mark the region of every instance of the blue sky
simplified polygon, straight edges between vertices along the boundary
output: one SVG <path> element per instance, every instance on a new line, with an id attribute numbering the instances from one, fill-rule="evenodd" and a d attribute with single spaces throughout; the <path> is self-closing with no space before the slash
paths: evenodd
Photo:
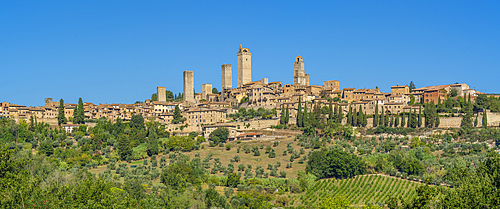
<path id="1" fill-rule="evenodd" d="M 182 71 L 194 70 L 195 90 L 200 93 L 202 84 L 209 83 L 220 90 L 221 64 L 233 64 L 233 88 L 236 84 L 236 55 L 239 45 L 250 48 L 252 55 L 252 80 L 263 78 L 293 84 L 293 64 L 295 56 L 300 55 L 304 58 L 306 73 L 310 73 L 310 83 L 320 85 L 326 80 L 339 80 L 341 87 L 372 88 L 376 86 L 388 93 L 391 85 L 404 85 L 412 81 L 419 87 L 430 85 L 464 82 L 481 92 L 500 92 L 499 80 L 500 70 L 500 1 L 250 1 L 106 1 L 0 1 L 0 101 L 29 105 L 43 105 L 44 97 L 62 98 L 67 102 L 76 103 L 79 97 L 94 103 L 131 103 L 149 98 L 159 85 L 175 92 L 182 92 Z"/>

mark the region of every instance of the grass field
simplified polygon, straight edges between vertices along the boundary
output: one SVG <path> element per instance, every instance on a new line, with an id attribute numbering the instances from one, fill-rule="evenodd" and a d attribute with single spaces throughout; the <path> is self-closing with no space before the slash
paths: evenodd
<path id="1" fill-rule="evenodd" d="M 334 197 L 338 195 L 342 196 L 348 200 L 353 205 L 362 205 L 384 203 L 390 196 L 402 197 L 405 199 L 415 196 L 415 188 L 420 184 L 412 181 L 380 175 L 362 175 L 364 176 L 359 176 L 349 179 L 328 179 L 317 181 L 315 185 L 298 199 L 305 205 L 313 205 L 318 202 L 321 198 L 325 198 Z"/>

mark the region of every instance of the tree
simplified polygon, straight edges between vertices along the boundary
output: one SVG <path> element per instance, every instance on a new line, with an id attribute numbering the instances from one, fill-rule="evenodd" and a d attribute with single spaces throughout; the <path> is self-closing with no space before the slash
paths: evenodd
<path id="1" fill-rule="evenodd" d="M 341 106 L 338 106 L 338 112 L 337 116 L 339 117 L 337 117 L 338 123 L 339 123 L 341 124 L 344 117 L 343 114 L 343 110 Z"/>
<path id="2" fill-rule="evenodd" d="M 124 134 L 120 134 L 119 136 L 118 134 L 118 141 L 117 139 L 118 144 L 117 148 L 119 156 L 120 156 L 121 160 L 125 160 L 127 157 L 132 155 L 132 150 L 130 146 L 130 141 L 128 137 Z"/>
<path id="3" fill-rule="evenodd" d="M 129 124 L 131 128 L 136 128 L 140 130 L 143 130 L 144 128 L 144 119 L 142 115 L 132 115 L 131 120 Z"/>
<path id="4" fill-rule="evenodd" d="M 218 89 L 214 87 L 212 90 L 212 94 L 219 94 L 218 90 L 216 90 Z"/>
<path id="5" fill-rule="evenodd" d="M 64 100 L 62 99 L 60 99 L 60 103 L 58 109 L 58 125 L 65 124 L 67 123 L 67 118 L 65 117 L 64 106 Z"/>
<path id="6" fill-rule="evenodd" d="M 306 101 L 304 104 L 304 111 L 302 120 L 303 122 L 302 121 L 302 126 L 305 127 L 308 125 L 309 125 L 309 117 L 307 103 Z"/>
<path id="7" fill-rule="evenodd" d="M 181 120 L 182 118 L 180 109 L 178 105 L 176 105 L 174 111 L 174 116 L 172 122 L 175 124 L 177 124 L 184 121 Z"/>
<path id="8" fill-rule="evenodd" d="M 332 102 L 330 99 L 329 106 L 329 116 L 328 121 L 330 121 L 334 118 L 333 109 Z"/>
<path id="9" fill-rule="evenodd" d="M 457 89 L 453 88 L 452 90 L 451 88 L 450 95 L 452 97 L 456 97 L 458 94 Z"/>
<path id="10" fill-rule="evenodd" d="M 409 123 L 410 127 L 415 128 L 417 127 L 417 123 L 418 123 L 416 116 L 417 118 L 416 113 L 416 112 L 414 109 L 413 112 L 411 115 L 411 121 L 410 125 Z"/>
<path id="11" fill-rule="evenodd" d="M 384 107 L 382 106 L 381 114 L 380 115 L 379 124 L 377 124 L 382 126 L 385 124 L 384 117 L 385 119 L 384 115 L 385 111 L 384 113 Z"/>
<path id="12" fill-rule="evenodd" d="M 357 175 L 361 175 L 365 173 L 365 169 L 364 165 L 358 156 L 336 149 L 332 150 L 316 151 L 312 152 L 308 159 L 306 167 L 306 172 L 311 173 L 321 179 L 324 178 L 341 178 L 352 177 Z"/>
<path id="13" fill-rule="evenodd" d="M 358 124 L 358 114 L 355 107 L 353 108 L 352 117 L 352 126 L 357 126 Z"/>
<path id="14" fill-rule="evenodd" d="M 153 93 L 151 96 L 151 101 L 158 101 L 157 93 Z"/>
<path id="15" fill-rule="evenodd" d="M 80 97 L 78 102 L 78 106 L 76 107 L 73 116 L 74 114 L 73 123 L 76 124 L 84 124 L 84 119 L 85 119 L 83 101 L 81 97 Z"/>
<path id="16" fill-rule="evenodd" d="M 284 102 L 281 107 L 280 118 L 280 124 L 284 125 L 286 121 L 285 116 L 286 111 L 284 106 Z"/>
<path id="17" fill-rule="evenodd" d="M 229 131 L 227 128 L 223 127 L 218 127 L 218 128 L 211 133 L 210 132 L 209 138 L 213 140 L 215 144 L 224 143 L 227 141 L 229 135 Z"/>
<path id="18" fill-rule="evenodd" d="M 352 112 L 352 108 L 350 104 L 349 106 L 349 110 L 347 116 L 347 124 L 351 125 L 353 124 L 352 120 L 353 122 Z"/>
<path id="19" fill-rule="evenodd" d="M 358 126 L 362 127 L 365 126 L 364 123 L 364 114 L 363 114 L 361 105 L 360 104 L 358 112 L 357 121 Z"/>
<path id="20" fill-rule="evenodd" d="M 302 108 L 301 103 L 301 97 L 299 97 L 298 104 L 297 115 L 296 120 L 297 120 L 296 124 L 298 127 L 302 127 L 304 125 L 302 124 L 303 122 Z"/>
<path id="21" fill-rule="evenodd" d="M 423 106 L 419 105 L 419 109 L 418 122 L 418 127 L 421 127 L 422 125 L 422 107 Z"/>
<path id="22" fill-rule="evenodd" d="M 424 112 L 425 120 L 425 126 L 429 128 L 434 127 L 434 126 L 436 123 L 437 116 L 438 116 L 436 108 L 436 105 L 434 105 L 434 101 L 432 101 L 430 102 L 425 104 Z"/>
<path id="23" fill-rule="evenodd" d="M 399 114 L 396 114 L 394 122 L 394 127 L 398 127 L 399 125 Z"/>
<path id="24" fill-rule="evenodd" d="M 285 124 L 288 124 L 289 122 L 290 115 L 289 112 L 289 106 L 288 103 L 286 107 L 285 120 Z"/>
<path id="25" fill-rule="evenodd" d="M 147 153 L 149 157 L 150 155 L 150 157 L 158 154 L 159 152 L 159 148 L 157 140 L 153 139 L 151 140 L 149 140 L 147 146 Z"/>
<path id="26" fill-rule="evenodd" d="M 470 93 L 468 97 L 469 98 L 468 101 L 466 101 L 463 108 L 462 109 L 465 114 L 465 115 L 462 116 L 461 127 L 470 128 L 472 128 L 473 123 L 472 119 L 473 115 L 473 108 L 471 102 Z"/>
<path id="27" fill-rule="evenodd" d="M 413 82 L 412 80 L 409 85 L 409 89 L 410 93 L 416 88 L 414 83 Z"/>
<path id="28" fill-rule="evenodd" d="M 376 106 L 375 104 L 375 109 L 373 121 L 373 127 L 377 127 L 378 125 L 378 118 L 379 120 L 378 115 L 378 102 L 379 101 L 375 100 Z"/>
<path id="29" fill-rule="evenodd" d="M 483 119 L 482 124 L 483 128 L 487 128 L 487 122 L 488 124 L 487 118 L 487 114 L 486 109 L 482 109 L 484 110 L 483 113 Z"/>
<path id="30" fill-rule="evenodd" d="M 405 114 L 402 114 L 401 121 L 401 127 L 405 127 L 406 125 L 406 123 Z"/>

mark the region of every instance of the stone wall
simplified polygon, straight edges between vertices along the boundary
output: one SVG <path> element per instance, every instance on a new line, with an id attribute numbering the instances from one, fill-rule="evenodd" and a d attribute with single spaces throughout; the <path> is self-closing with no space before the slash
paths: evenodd
<path id="1" fill-rule="evenodd" d="M 232 68 L 230 64 L 223 64 L 221 67 L 221 89 L 231 89 L 232 87 Z"/>

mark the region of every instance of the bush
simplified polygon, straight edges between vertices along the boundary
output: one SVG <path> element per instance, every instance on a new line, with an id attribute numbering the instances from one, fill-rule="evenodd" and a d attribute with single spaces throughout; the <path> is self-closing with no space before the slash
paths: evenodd
<path id="1" fill-rule="evenodd" d="M 231 148 L 231 144 L 226 144 L 226 150 L 230 150 Z"/>

